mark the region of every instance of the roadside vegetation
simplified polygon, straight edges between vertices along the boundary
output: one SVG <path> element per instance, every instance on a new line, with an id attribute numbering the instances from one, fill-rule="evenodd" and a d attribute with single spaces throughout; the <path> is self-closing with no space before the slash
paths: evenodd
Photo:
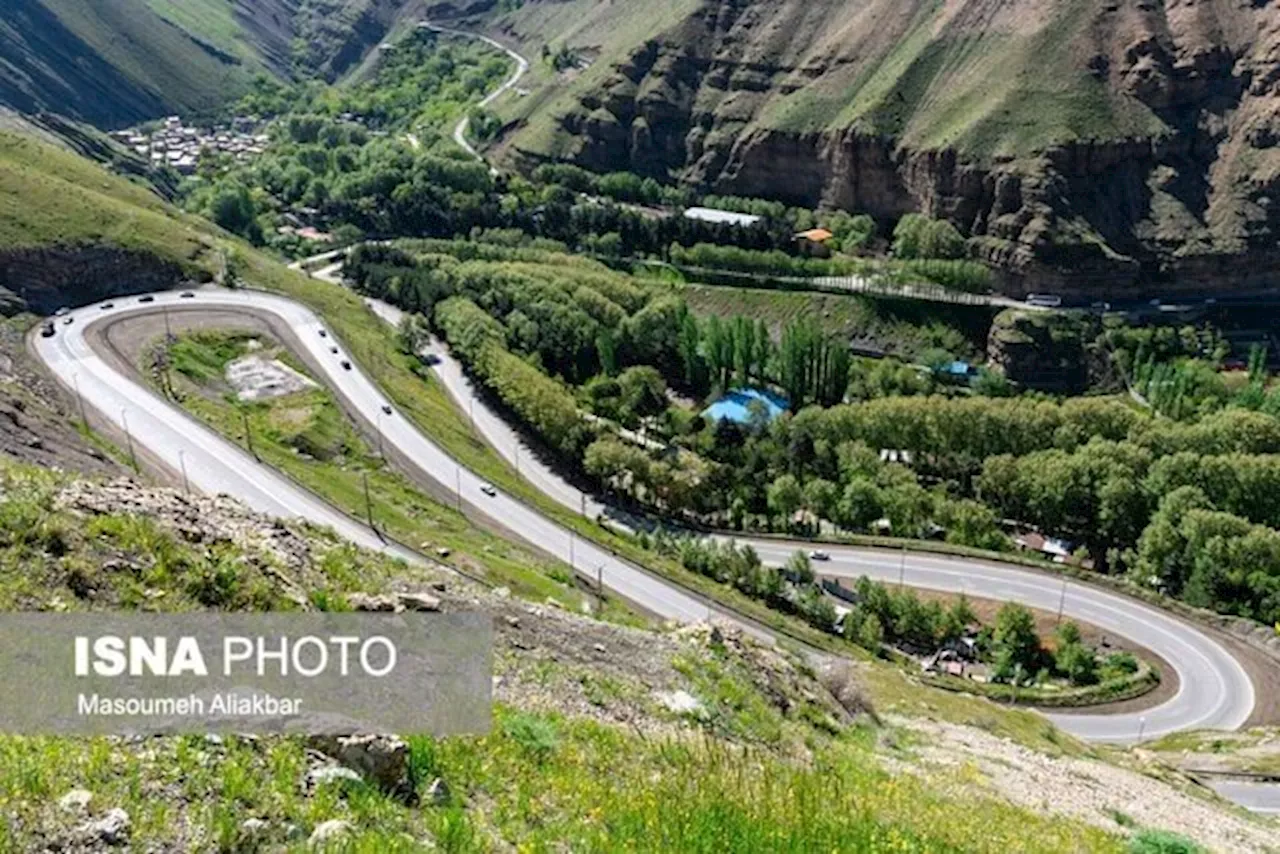
<path id="1" fill-rule="evenodd" d="M 410 248 L 365 247 L 354 253 L 348 269 L 358 288 L 424 315 L 502 405 L 567 464 L 622 501 L 690 523 L 744 531 L 779 531 L 803 535 L 879 534 L 912 539 L 939 538 L 958 546 L 1006 552 L 1014 547 L 1008 523 L 1063 539 L 1069 558 L 1110 574 L 1123 574 L 1191 604 L 1271 623 L 1280 618 L 1280 563 L 1268 557 L 1280 517 L 1260 495 L 1277 494 L 1271 455 L 1280 449 L 1280 421 L 1265 412 L 1230 407 L 1183 423 L 1155 418 L 1126 401 L 1105 397 L 1055 399 L 1022 395 L 943 394 L 935 378 L 911 388 L 903 374 L 849 359 L 816 323 L 802 319 L 781 330 L 778 342 L 760 321 L 695 317 L 676 292 L 589 266 L 516 259 L 527 249 L 486 249 L 489 260 L 464 261 L 451 254 L 459 244 L 439 241 Z M 710 418 L 701 408 L 725 390 L 773 389 L 791 404 L 788 414 L 749 408 L 747 420 Z M 856 393 L 871 399 L 846 403 Z"/>
<path id="2" fill-rule="evenodd" d="M 134 812 L 134 845 L 236 847 L 248 816 L 267 820 L 272 844 L 301 848 L 315 826 L 335 815 L 351 822 L 350 847 L 377 851 L 425 847 L 428 836 L 444 850 L 485 850 L 504 843 L 545 851 L 568 839 L 587 850 L 611 850 L 620 839 L 638 850 L 723 850 L 765 839 L 779 847 L 835 849 L 1117 851 L 1143 843 L 1181 845 L 1186 841 L 1147 831 L 1126 842 L 1133 821 L 1104 829 L 1073 819 L 1045 817 L 973 790 L 970 769 L 941 779 L 877 765 L 887 744 L 894 760 L 910 759 L 909 738 L 901 751 L 868 727 L 834 728 L 821 716 L 782 719 L 772 692 L 743 679 L 742 671 L 699 657 L 684 663 L 708 716 L 674 738 L 657 737 L 556 712 L 500 706 L 494 733 L 478 739 L 410 739 L 416 807 L 362 784 L 305 792 L 298 783 L 310 755 L 300 740 L 158 739 L 139 746 L 101 739 L 0 739 L 0 847 L 33 848 L 61 838 L 67 821 L 57 800 L 74 786 L 94 789 L 92 813 L 119 804 Z M 63 154 L 4 138 L 6 192 L 29 201 L 3 225 L 14 246 L 124 245 L 165 258 L 189 276 L 277 289 L 316 308 L 355 359 L 411 418 L 465 464 L 578 530 L 661 572 L 814 644 L 847 652 L 852 646 L 556 506 L 521 481 L 479 440 L 430 374 L 348 291 L 305 279 L 194 217 L 180 217 L 144 192 Z M 6 468 L 0 488 L 0 568 L 9 608 L 343 608 L 350 593 L 412 578 L 400 567 L 310 531 L 325 544 L 296 589 L 281 583 L 270 560 L 247 560 L 239 543 L 193 544 L 132 512 L 67 510 L 56 501 L 60 475 Z M 345 425 L 331 400 L 306 392 L 287 416 L 270 404 L 247 410 L 256 448 L 276 454 L 283 469 L 328 458 L 349 463 L 332 494 L 358 512 L 364 478 L 380 471 L 371 447 Z M 1075 757 L 1093 753 L 1030 713 L 1005 710 L 978 698 L 930 689 L 878 661 L 857 669 L 882 711 L 960 721 L 1049 753 Z M 1074 442 L 1106 407 L 1067 418 L 1072 405 L 1033 401 L 1036 418 L 1017 422 L 994 401 L 921 397 L 947 415 L 921 409 L 931 441 L 944 433 L 936 423 L 990 417 L 983 428 L 1000 441 L 1028 424 L 1045 448 Z M 775 486 L 783 467 L 762 433 L 754 436 L 761 462 L 751 476 L 766 485 L 761 509 L 747 509 L 742 523 L 812 531 L 821 521 L 777 512 L 795 492 Z M 184 382 L 209 383 L 235 347 L 217 339 L 176 354 Z M 429 542 L 462 522 L 388 479 L 379 494 L 436 525 Z M 245 417 L 219 394 L 203 395 L 193 387 L 188 397 L 234 438 Z M 538 574 L 516 565 L 508 583 L 537 598 L 558 582 L 554 565 Z M 968 447 L 948 433 L 947 453 L 923 452 L 923 465 L 947 466 L 953 451 L 971 468 L 988 446 Z M 532 351 L 512 350 L 508 316 L 501 326 L 509 355 L 539 373 L 534 390 L 559 382 Z M 654 403 L 653 372 L 639 371 L 626 384 L 640 410 Z M 489 540 L 469 530 L 460 552 L 487 566 Z M 881 488 L 918 496 L 893 462 Z M 657 372 L 670 400 L 682 397 L 682 374 Z M 503 545 L 493 560 L 501 576 L 504 562 L 524 563 L 520 549 Z M 593 272 L 605 289 L 615 280 L 594 262 L 555 260 Z M 438 802 L 426 787 L 439 776 L 456 794 Z M 706 229 L 678 224 L 692 242 L 708 238 Z M 597 697 L 610 694 L 608 679 L 589 680 Z M 375 212 L 382 197 L 372 192 L 359 203 Z M 812 471 L 792 472 L 803 493 Z M 608 307 L 584 292 L 582 300 L 608 312 Z"/>
<path id="3" fill-rule="evenodd" d="M 586 597 L 575 588 L 571 570 L 473 525 L 465 516 L 423 492 L 383 458 L 377 445 L 354 429 L 330 392 L 320 386 L 264 400 L 242 401 L 226 378 L 226 365 L 247 355 L 298 365 L 289 355 L 246 333 L 203 331 L 179 336 L 173 344 L 156 352 L 153 364 L 168 364 L 169 370 L 155 375 L 166 392 L 190 412 L 270 465 L 357 519 L 368 520 L 383 534 L 494 586 L 507 586 L 517 595 L 537 601 L 551 599 L 574 609 L 599 609 L 603 618 L 635 622 L 639 619 L 615 598 Z"/>
<path id="4" fill-rule="evenodd" d="M 648 645 L 677 643 L 668 671 L 683 675 L 699 707 L 686 713 L 656 712 L 632 696 L 616 671 L 573 673 L 603 707 L 630 703 L 631 726 L 596 719 L 589 713 L 498 702 L 490 734 L 442 739 L 409 733 L 405 767 L 413 797 L 386 791 L 371 778 L 308 782 L 318 765 L 313 745 L 298 737 L 164 737 L 135 742 L 102 738 L 0 738 L 0 842 L 16 850 L 72 844 L 111 809 L 123 809 L 131 819 L 125 837 L 133 847 L 164 846 L 240 850 L 325 848 L 307 840 L 325 822 L 345 822 L 329 849 L 484 851 L 504 843 L 539 851 L 567 844 L 582 850 L 725 851 L 769 846 L 830 850 L 1123 852 L 1127 827 L 1107 829 L 1014 806 L 997 794 L 957 793 L 952 775 L 932 769 L 901 770 L 914 761 L 910 727 L 878 725 L 856 685 L 845 681 L 820 685 L 773 653 L 703 631 L 684 640 L 655 635 Z M 78 483 L 54 472 L 0 462 L 0 600 L 7 609 L 344 610 L 354 595 L 446 578 L 346 546 L 325 532 L 259 519 L 227 502 L 121 484 Z M 1085 750 L 1034 715 L 901 682 L 885 703 L 903 714 L 915 710 L 975 724 L 1057 756 L 1084 756 Z M 554 685 L 559 664 L 514 645 L 497 663 L 506 680 Z M 448 579 L 448 594 L 467 606 L 514 608 L 522 627 L 544 618 L 509 599 L 486 600 L 461 580 Z M 878 665 L 866 675 L 873 681 L 901 679 L 892 669 Z M 859 716 L 846 724 L 831 689 Z M 89 795 L 84 806 L 63 799 L 77 789 Z M 618 644 L 633 630 L 611 629 Z M 145 518 L 123 507 L 150 506 Z"/>

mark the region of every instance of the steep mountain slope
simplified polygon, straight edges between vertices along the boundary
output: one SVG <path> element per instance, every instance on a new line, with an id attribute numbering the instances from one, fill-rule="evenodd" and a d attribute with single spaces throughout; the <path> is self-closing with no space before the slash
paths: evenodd
<path id="1" fill-rule="evenodd" d="M 238 88 L 246 78 L 243 60 L 166 21 L 140 0 L 10 0 L 0 21 L 0 100 L 24 112 L 47 109 L 105 124 L 118 124 L 158 115 L 169 109 L 194 110 L 207 109 Z"/>
<path id="2" fill-rule="evenodd" d="M 105 126 L 119 126 L 173 112 L 192 113 L 210 110 L 238 96 L 255 74 L 319 76 L 334 80 L 378 44 L 401 15 L 421 10 L 418 0 L 6 0 L 0 19 L 0 102 L 26 113 L 44 109 Z"/>
<path id="3" fill-rule="evenodd" d="M 602 170 L 625 166 L 654 175 L 675 177 L 726 192 L 770 196 L 806 204 L 827 203 L 891 219 L 916 208 L 951 218 L 971 234 L 984 235 L 983 251 L 1009 273 L 1007 287 L 1123 288 L 1158 279 L 1191 290 L 1259 285 L 1280 263 L 1275 246 L 1280 219 L 1270 204 L 1280 172 L 1277 82 L 1280 77 L 1280 7 L 1271 2 L 1110 0 L 754 0 L 703 0 L 622 51 L 616 34 L 632 32 L 625 4 L 590 4 L 590 16 L 612 15 L 619 26 L 551 31 L 552 11 L 576 3 L 530 2 L 492 24 L 512 37 L 601 56 L 587 71 L 545 76 L 545 88 L 512 111 L 530 114 L 510 145 L 525 160 L 562 156 Z"/>

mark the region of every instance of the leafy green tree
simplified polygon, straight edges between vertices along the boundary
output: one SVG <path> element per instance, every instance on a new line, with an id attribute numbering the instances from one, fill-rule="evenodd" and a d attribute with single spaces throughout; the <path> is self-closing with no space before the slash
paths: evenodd
<path id="1" fill-rule="evenodd" d="M 809 558 L 803 551 L 796 551 L 788 558 L 785 568 L 788 574 L 799 584 L 813 584 L 816 577 Z"/>
<path id="2" fill-rule="evenodd" d="M 882 517 L 884 496 L 874 482 L 864 477 L 855 477 L 847 482 L 837 506 L 837 522 L 844 527 L 854 530 L 865 530 L 874 522 Z"/>
<path id="3" fill-rule="evenodd" d="M 969 626 L 978 622 L 978 617 L 967 597 L 962 593 L 946 611 L 939 629 L 939 636 L 941 643 L 957 640 L 963 636 Z"/>
<path id="4" fill-rule="evenodd" d="M 255 203 L 248 187 L 238 182 L 232 181 L 216 184 L 208 204 L 208 216 L 219 226 L 229 231 L 247 238 L 256 243 L 262 243 L 262 230 L 257 224 L 257 212 Z"/>
<path id="5" fill-rule="evenodd" d="M 1059 626 L 1055 633 L 1056 637 L 1056 648 L 1054 656 L 1055 669 L 1066 677 L 1072 684 L 1081 686 L 1095 684 L 1098 679 L 1098 662 L 1096 653 L 1084 644 L 1080 630 L 1076 623 L 1069 621 Z"/>
<path id="6" fill-rule="evenodd" d="M 640 419 L 656 416 L 665 410 L 669 403 L 666 394 L 666 385 L 657 369 L 649 366 L 633 366 L 625 370 L 618 376 L 617 381 L 621 394 L 621 416 L 626 423 L 635 425 Z"/>
<path id="7" fill-rule="evenodd" d="M 884 628 L 879 618 L 874 614 L 869 613 L 857 624 L 855 642 L 860 646 L 872 652 L 879 652 L 885 638 Z"/>
<path id="8" fill-rule="evenodd" d="M 923 234 L 928 225 L 928 218 L 918 213 L 908 213 L 901 218 L 895 228 L 893 235 L 892 251 L 896 257 L 909 259 L 922 257 Z"/>
<path id="9" fill-rule="evenodd" d="M 777 477 L 769 486 L 767 492 L 767 501 L 770 512 L 776 517 L 780 517 L 788 526 L 796 511 L 802 506 L 804 499 L 803 491 L 797 478 L 789 474 L 784 474 Z"/>
<path id="10" fill-rule="evenodd" d="M 1034 617 L 1028 609 L 1020 604 L 1011 602 L 1003 605 L 998 611 L 992 636 L 991 649 L 994 662 L 993 670 L 998 679 L 1011 679 L 1019 669 L 1023 673 L 1034 673 L 1039 670 L 1043 656 L 1040 640 L 1036 632 Z"/>
<path id="11" fill-rule="evenodd" d="M 816 517 L 824 519 L 833 519 L 837 512 L 837 507 L 840 496 L 839 487 L 830 481 L 820 478 L 816 478 L 806 481 L 803 488 L 805 508 Z"/>

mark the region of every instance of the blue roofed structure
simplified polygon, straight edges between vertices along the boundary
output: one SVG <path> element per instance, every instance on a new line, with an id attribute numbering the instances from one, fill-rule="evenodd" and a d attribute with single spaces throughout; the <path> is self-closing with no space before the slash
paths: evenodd
<path id="1" fill-rule="evenodd" d="M 712 421 L 728 420 L 741 424 L 749 423 L 752 418 L 752 403 L 756 402 L 763 407 L 768 420 L 772 421 L 781 414 L 789 410 L 789 402 L 782 396 L 765 390 L 752 388 L 732 389 L 702 412 L 703 416 Z"/>

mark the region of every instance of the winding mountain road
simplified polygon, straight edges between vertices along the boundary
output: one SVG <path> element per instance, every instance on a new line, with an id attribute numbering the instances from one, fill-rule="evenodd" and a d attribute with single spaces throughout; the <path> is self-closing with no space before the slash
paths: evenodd
<path id="1" fill-rule="evenodd" d="M 297 354 L 318 370 L 318 377 L 360 413 L 376 413 L 390 402 L 358 367 L 342 368 L 345 353 L 331 354 L 332 336 L 320 337 L 325 324 L 308 309 L 284 297 L 258 292 L 207 288 L 185 299 L 172 292 L 156 293 L 150 303 L 121 298 L 111 310 L 95 305 L 73 311 L 70 325 L 58 323 L 54 337 L 32 336 L 32 349 L 62 383 L 117 430 L 127 430 L 151 459 L 175 473 L 184 468 L 192 484 L 203 492 L 232 494 L 260 512 L 324 524 L 356 543 L 414 560 L 406 548 L 382 542 L 372 530 L 325 504 L 138 383 L 91 347 L 90 328 L 122 317 L 159 312 L 239 311 L 286 326 L 304 352 Z M 860 548 L 824 546 L 832 558 L 821 571 L 850 578 L 864 574 L 920 587 L 1019 602 L 1054 611 L 1061 601 L 1065 616 L 1086 621 L 1152 650 L 1176 668 L 1181 686 L 1173 698 L 1144 712 L 1109 715 L 1057 714 L 1049 716 L 1064 730 L 1093 741 L 1130 742 L 1188 728 L 1238 729 L 1255 706 L 1253 685 L 1242 667 L 1221 645 L 1193 626 L 1139 602 L 1081 583 L 1066 584 L 1037 571 L 977 560 Z M 654 614 L 681 622 L 733 617 L 684 589 L 621 560 L 503 492 L 488 496 L 485 482 L 461 466 L 401 415 L 374 417 L 385 443 L 447 490 L 460 489 L 461 499 L 533 544 Z M 464 410 L 474 413 L 475 429 L 531 483 L 567 508 L 593 516 L 608 509 L 580 492 L 524 449 L 515 433 L 475 395 L 459 365 L 440 348 L 437 375 Z M 801 544 L 748 539 L 768 563 L 780 564 Z M 399 315 L 389 306 L 374 305 L 379 314 L 392 323 Z"/>
<path id="2" fill-rule="evenodd" d="M 443 27 L 424 21 L 423 25 L 438 33 L 479 40 L 505 53 L 515 61 L 516 68 L 508 79 L 478 102 L 477 108 L 484 109 L 505 93 L 513 88 L 527 72 L 530 64 L 526 58 L 492 38 L 473 32 Z M 483 157 L 467 138 L 469 126 L 469 115 L 464 115 L 454 128 L 453 140 L 474 158 L 483 162 Z"/>

